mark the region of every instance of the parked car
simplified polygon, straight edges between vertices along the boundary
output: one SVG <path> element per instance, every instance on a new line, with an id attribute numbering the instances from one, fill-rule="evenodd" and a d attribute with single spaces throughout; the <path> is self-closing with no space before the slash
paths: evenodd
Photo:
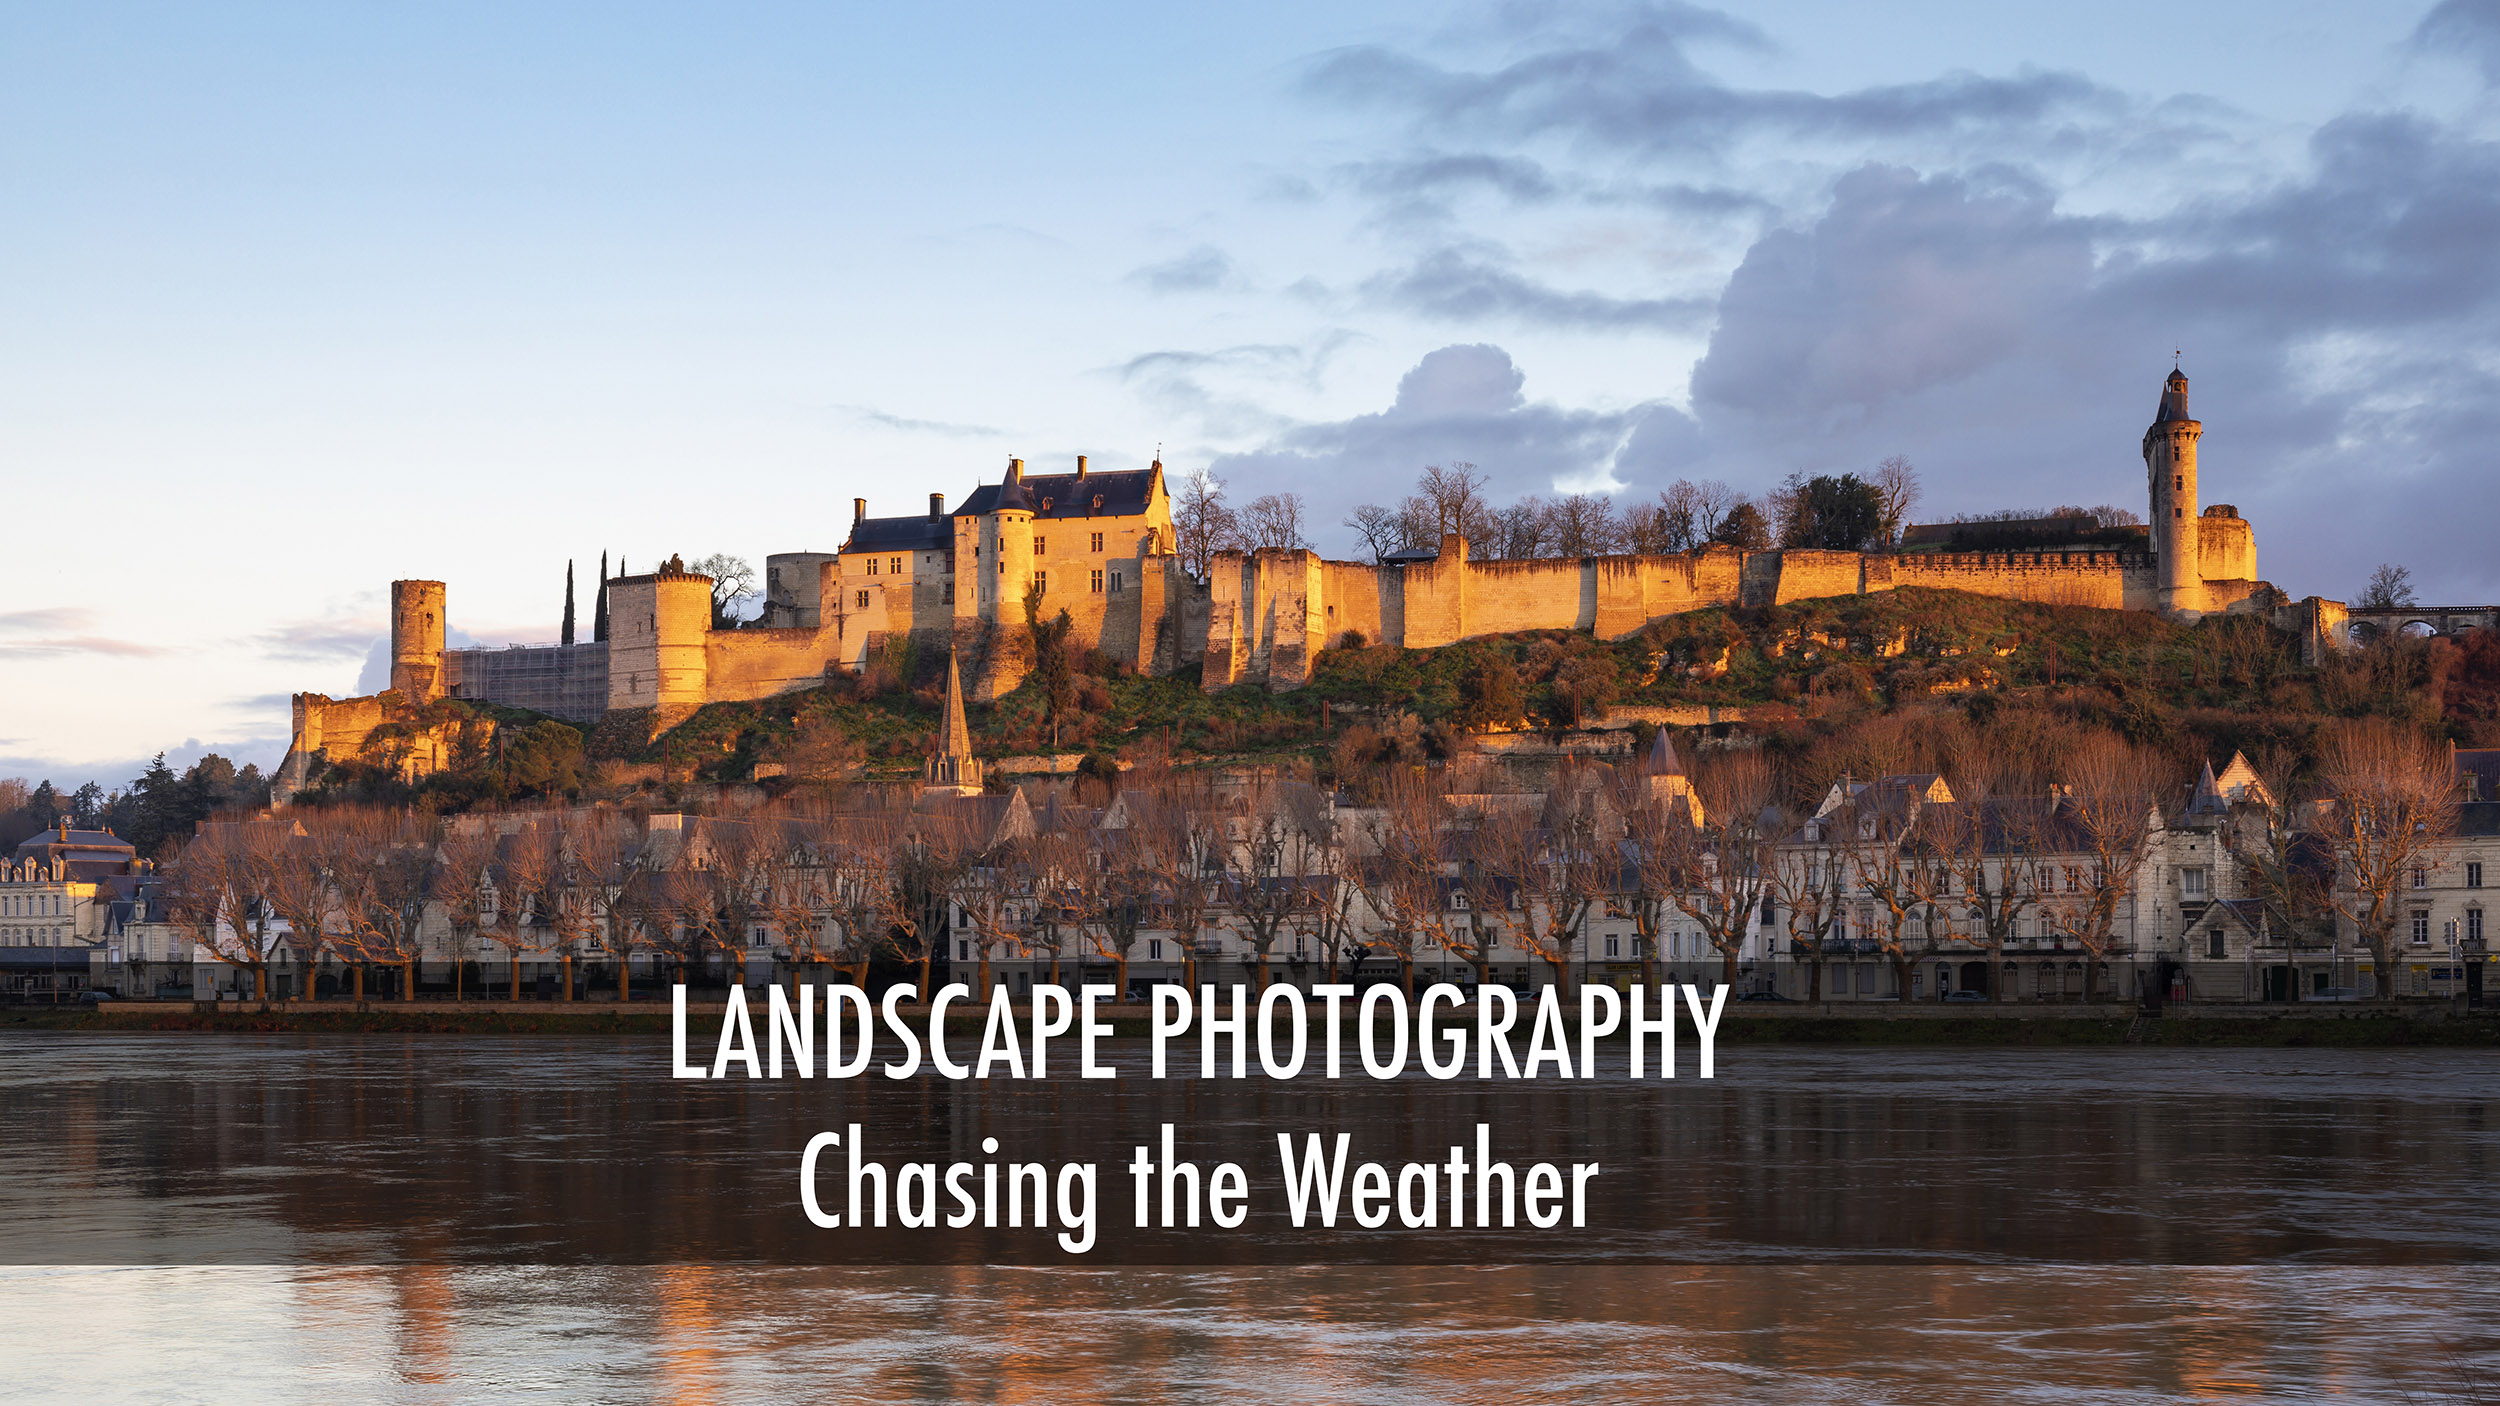
<path id="1" fill-rule="evenodd" d="M 1786 1003 L 1793 1002 L 1794 998 L 1775 992 L 1767 991 L 1757 991 L 1740 994 L 1734 998 L 1741 1002 L 1777 1002 Z"/>
<path id="2" fill-rule="evenodd" d="M 90 989 L 82 992 L 79 998 L 82 1004 L 101 1004 L 115 999 L 114 993 L 105 990 L 95 989 Z"/>
<path id="3" fill-rule="evenodd" d="M 1943 999 L 1948 1002 L 1985 1002 L 1990 999 L 1986 993 L 1970 989 L 1958 989 L 1946 993 Z"/>

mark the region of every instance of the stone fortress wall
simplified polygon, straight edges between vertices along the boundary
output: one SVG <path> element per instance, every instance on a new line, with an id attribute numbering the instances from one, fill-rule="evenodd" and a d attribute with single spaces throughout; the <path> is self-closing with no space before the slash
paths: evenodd
<path id="1" fill-rule="evenodd" d="M 829 669 L 861 669 L 892 643 L 956 653 L 973 697 L 994 700 L 1026 676 L 1024 587 L 1041 583 L 1043 618 L 1068 613 L 1073 641 L 1159 676 L 1200 664 L 1206 690 L 1256 683 L 1280 692 L 1308 683 L 1319 652 L 1349 637 L 1419 649 L 1528 630 L 1576 630 L 1621 639 L 1664 617 L 1713 606 L 1764 606 L 1922 586 L 2001 598 L 2195 617 L 2208 612 L 2262 613 L 2301 633 L 2310 656 L 2344 643 L 2344 607 L 2314 598 L 2293 605 L 2256 576 L 2253 529 L 2228 504 L 2198 509 L 2195 459 L 2202 426 L 2186 418 L 2185 378 L 2174 371 L 2144 445 L 2153 550 L 1836 551 L 1709 546 L 1676 555 L 1476 562 L 1464 537 L 1444 536 L 1433 559 L 1377 564 L 1326 560 L 1309 549 L 1217 553 L 1201 582 L 1176 557 L 1160 464 L 1143 474 L 1024 476 L 1022 462 L 950 515 L 932 494 L 927 517 L 869 519 L 863 499 L 842 553 L 792 552 L 767 558 L 766 617 L 756 628 L 712 629 L 710 579 L 676 565 L 607 582 L 611 625 L 604 643 L 522 649 L 446 650 L 446 590 L 438 581 L 392 583 L 392 693 L 362 700 L 296 696 L 294 738 L 281 784 L 300 784 L 312 757 L 352 755 L 395 708 L 451 696 L 505 703 L 588 724 L 621 710 L 648 710 L 655 735 L 708 703 L 759 699 L 820 684 Z"/>

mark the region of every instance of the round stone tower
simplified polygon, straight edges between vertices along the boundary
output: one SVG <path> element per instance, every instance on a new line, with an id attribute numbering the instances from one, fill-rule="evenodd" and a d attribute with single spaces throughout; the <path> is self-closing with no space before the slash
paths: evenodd
<path id="1" fill-rule="evenodd" d="M 443 659 L 446 637 L 446 586 L 440 581 L 402 580 L 391 582 L 392 623 L 392 659 L 390 688 L 414 703 L 429 702 L 441 696 Z"/>
<path id="2" fill-rule="evenodd" d="M 660 718 L 671 722 L 700 708 L 708 699 L 707 636 L 712 627 L 713 577 L 684 569 L 679 558 L 673 557 L 651 576 L 653 594 L 652 627 L 654 637 L 656 700 Z"/>
<path id="3" fill-rule="evenodd" d="M 1033 575 L 1032 531 L 1033 509 L 1022 483 L 1022 460 L 1012 458 L 993 509 L 995 528 L 995 550 L 986 595 L 995 603 L 995 619 L 1003 625 L 1022 627 L 1023 621 L 1023 597 Z"/>
<path id="4" fill-rule="evenodd" d="M 2156 556 L 2157 605 L 2165 614 L 2198 613 L 2205 607 L 2199 525 L 2198 446 L 2202 425 L 2188 414 L 2188 379 L 2176 367 L 2167 379 L 2155 421 L 2144 434 L 2142 450 L 2148 473 L 2151 541 Z"/>

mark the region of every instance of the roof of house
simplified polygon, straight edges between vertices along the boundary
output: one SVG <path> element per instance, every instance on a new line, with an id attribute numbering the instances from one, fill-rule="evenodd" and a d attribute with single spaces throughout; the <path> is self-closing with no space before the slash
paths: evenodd
<path id="1" fill-rule="evenodd" d="M 136 856 L 135 846 L 106 830 L 82 830 L 63 827 L 41 831 L 17 845 L 14 855 L 15 862 L 66 863 L 68 878 L 83 880 L 125 872 Z"/>
<path id="2" fill-rule="evenodd" d="M 949 515 L 869 518 L 856 520 L 841 549 L 843 553 L 928 551 L 952 549 L 954 526 Z"/>
<path id="3" fill-rule="evenodd" d="M 2468 801 L 2500 800 L 2500 749 L 2460 749 L 2453 751 L 2456 773 Z"/>
<path id="4" fill-rule="evenodd" d="M 1025 504 L 1037 520 L 1142 515 L 1148 511 L 1162 470 L 1159 461 L 1146 470 L 1089 472 L 1085 474 L 1019 475 Z M 956 516 L 984 516 L 998 509 L 1002 484 L 985 484 L 977 487 L 955 511 Z"/>

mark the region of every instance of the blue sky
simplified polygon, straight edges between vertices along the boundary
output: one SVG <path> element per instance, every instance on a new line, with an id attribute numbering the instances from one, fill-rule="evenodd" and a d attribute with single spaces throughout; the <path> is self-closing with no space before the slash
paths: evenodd
<path id="1" fill-rule="evenodd" d="M 1841 4 L 1733 6 L 1000 6 L 10 6 L 0 31 L 0 773 L 122 783 L 158 748 L 276 761 L 291 690 L 357 691 L 395 575 L 446 579 L 454 625 L 479 641 L 552 639 L 565 560 L 765 553 L 838 543 L 854 495 L 893 511 L 994 478 L 1006 457 L 1213 468 L 1243 495 L 1289 486 L 1333 524 L 1353 502 L 1395 497 L 1426 462 L 1475 461 L 1503 495 L 1592 486 L 1640 499 L 1681 474 L 1762 490 L 1791 470 L 1839 471 L 1902 452 L 1926 473 L 1929 512 L 2139 499 L 2137 441 L 2175 346 L 2195 380 L 2207 493 L 2256 521 L 2261 571 L 2294 594 L 2349 595 L 2376 561 L 2407 561 L 2431 596 L 2500 597 L 2485 533 L 2500 386 L 2500 0 L 2436 6 Z"/>

